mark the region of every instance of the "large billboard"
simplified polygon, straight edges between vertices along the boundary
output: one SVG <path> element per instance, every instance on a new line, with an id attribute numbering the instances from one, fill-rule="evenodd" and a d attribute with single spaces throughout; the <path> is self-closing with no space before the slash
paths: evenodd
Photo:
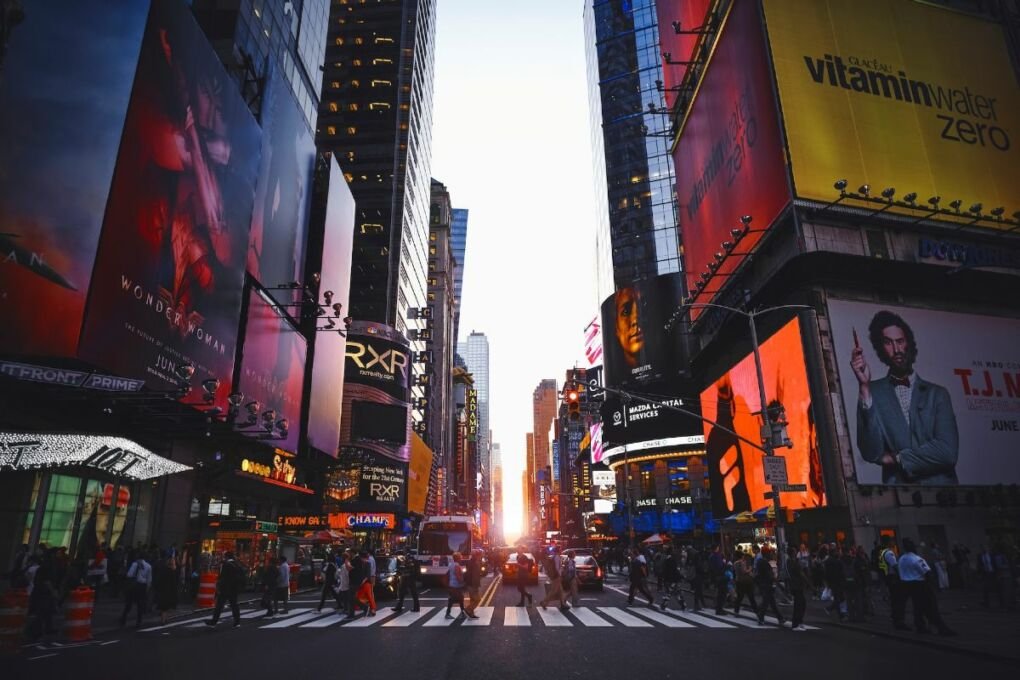
<path id="1" fill-rule="evenodd" d="M 761 442 L 761 402 L 753 354 L 747 354 L 701 394 L 707 456 L 714 511 L 718 517 L 745 511 L 753 512 L 772 504 L 764 495 L 772 489 L 765 482 L 762 451 L 735 437 L 733 432 L 752 442 Z M 776 449 L 776 454 L 785 458 L 789 485 L 806 484 L 807 491 L 782 493 L 782 506 L 796 509 L 825 506 L 826 502 L 815 424 L 808 382 L 799 320 L 795 318 L 787 323 L 759 346 L 767 403 L 769 410 L 783 407 L 788 422 L 787 431 L 793 447 Z"/>
<path id="2" fill-rule="evenodd" d="M 673 153 L 677 181 L 676 188 L 688 285 L 692 289 L 717 253 L 726 254 L 722 243 L 735 241 L 730 231 L 741 226 L 741 216 L 752 216 L 751 228 L 717 270 L 717 278 L 707 286 L 709 291 L 717 291 L 719 278 L 735 270 L 757 243 L 763 230 L 769 228 L 790 201 L 790 192 L 764 37 L 756 2 L 745 0 L 733 3 L 681 128 Z"/>
<path id="3" fill-rule="evenodd" d="M 424 515 L 427 500 L 434 454 L 428 446 L 416 433 L 412 433 L 411 453 L 408 469 L 408 480 L 407 511 L 413 513 Z"/>
<path id="4" fill-rule="evenodd" d="M 401 333 L 389 326 L 371 322 L 355 321 L 348 332 L 346 347 L 346 360 L 340 442 L 343 447 L 357 447 L 403 463 L 409 461 L 411 429 L 410 399 L 410 385 L 411 357 L 408 343 Z"/>
<path id="5" fill-rule="evenodd" d="M 245 258 L 260 145 L 260 131 L 239 92 L 186 6 L 175 0 L 154 2 L 146 27 L 95 264 L 80 349 L 81 357 L 121 375 L 144 378 L 150 386 L 176 386 L 175 370 L 187 362 L 195 366 L 194 383 L 213 377 L 220 380 L 215 402 L 223 408 L 231 387 L 244 277 Z M 195 390 L 185 400 L 201 401 L 201 390 Z"/>
<path id="6" fill-rule="evenodd" d="M 247 263 L 248 272 L 265 287 L 277 287 L 304 280 L 303 270 L 311 192 L 311 182 L 316 150 L 311 132 L 283 73 L 278 68 L 270 68 L 261 111 L 261 121 L 263 132 L 260 168 L 252 214 Z"/>
<path id="7" fill-rule="evenodd" d="M 666 325 L 684 298 L 680 274 L 665 274 L 620 288 L 603 302 L 601 310 L 602 315 L 605 381 L 607 387 L 633 386 L 671 379 L 679 372 L 683 346 L 679 323 Z"/>
<path id="8" fill-rule="evenodd" d="M 322 156 L 319 171 L 323 175 L 328 172 L 328 181 L 317 182 L 316 207 L 313 219 L 323 219 L 321 277 L 319 287 L 320 297 L 324 302 L 327 291 L 333 304 L 340 304 L 339 314 L 330 309 L 326 312 L 336 318 L 338 333 L 318 332 L 315 340 L 311 379 L 311 393 L 309 406 L 308 445 L 336 457 L 340 430 L 341 405 L 344 386 L 346 341 L 338 332 L 343 327 L 342 319 L 349 315 L 349 295 L 355 215 L 355 202 L 347 183 L 334 158 Z"/>
<path id="9" fill-rule="evenodd" d="M 660 51 L 663 56 L 663 80 L 667 107 L 672 109 L 677 97 L 676 89 L 682 82 L 695 55 L 695 49 L 701 36 L 700 32 L 707 20 L 708 11 L 715 0 L 656 0 L 655 4 L 659 30 Z"/>
<path id="10" fill-rule="evenodd" d="M 275 446 L 291 453 L 297 452 L 302 401 L 302 392 L 307 349 L 307 341 L 279 311 L 263 293 L 253 288 L 249 293 L 246 328 L 240 363 L 240 372 L 236 390 L 244 395 L 246 404 L 256 400 L 262 406 L 257 427 L 262 427 L 262 419 L 270 412 L 275 413 L 274 423 L 285 420 L 289 423 L 282 440 L 274 440 Z M 250 430 L 252 426 L 242 419 L 237 423 L 240 428 Z"/>
<path id="11" fill-rule="evenodd" d="M 880 304 L 829 300 L 830 324 L 859 484 L 921 484 L 936 485 L 1017 483 L 1020 479 L 1016 453 L 1020 444 L 1020 320 L 954 313 Z"/>
<path id="12" fill-rule="evenodd" d="M 853 188 L 868 182 L 876 191 L 891 186 L 902 195 L 915 191 L 922 199 L 941 195 L 946 203 L 958 197 L 968 206 L 980 201 L 987 210 L 1003 205 L 1011 211 L 1020 205 L 1020 156 L 1012 138 L 1020 134 L 1020 92 L 1000 25 L 919 2 L 880 0 L 820 0 L 809 3 L 767 0 L 764 4 L 794 174 L 795 191 L 801 197 L 827 202 L 836 197 L 832 182 L 845 177 Z"/>
<path id="13" fill-rule="evenodd" d="M 33 2 L 24 7 L 25 17 L 20 23 L 0 30 L 0 59 L 3 63 L 0 81 L 0 354 L 73 357 L 76 352 L 88 288 L 149 6 L 138 0 L 81 0 L 69 3 Z"/>

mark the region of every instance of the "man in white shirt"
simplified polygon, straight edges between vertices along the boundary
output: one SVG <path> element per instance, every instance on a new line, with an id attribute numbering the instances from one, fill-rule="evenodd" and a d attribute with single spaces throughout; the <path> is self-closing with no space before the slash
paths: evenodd
<path id="1" fill-rule="evenodd" d="M 903 554 L 899 557 L 897 566 L 901 583 L 912 604 L 915 628 L 918 633 L 928 633 L 927 623 L 931 623 L 936 627 L 940 635 L 949 636 L 957 634 L 943 622 L 938 610 L 935 594 L 926 579 L 932 569 L 923 558 L 916 554 L 914 541 L 906 537 L 903 541 Z"/>
<path id="2" fill-rule="evenodd" d="M 136 626 L 141 627 L 143 615 L 148 606 L 148 593 L 152 580 L 152 569 L 141 553 L 136 553 L 126 575 L 126 599 L 120 622 L 121 627 L 126 625 L 127 617 L 132 605 L 136 606 Z"/>

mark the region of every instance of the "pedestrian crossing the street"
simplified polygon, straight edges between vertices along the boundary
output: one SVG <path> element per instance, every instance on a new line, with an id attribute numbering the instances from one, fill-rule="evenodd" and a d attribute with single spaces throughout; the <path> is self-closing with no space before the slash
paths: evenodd
<path id="1" fill-rule="evenodd" d="M 380 609 L 375 616 L 362 616 L 349 620 L 331 609 L 319 611 L 311 608 L 293 608 L 286 614 L 268 617 L 263 610 L 249 609 L 242 611 L 242 623 L 263 630 L 278 631 L 288 629 L 334 629 L 343 631 L 361 628 L 393 629 L 440 628 L 540 627 L 559 628 L 632 628 L 639 629 L 662 628 L 679 631 L 704 629 L 725 631 L 738 630 L 778 630 L 775 618 L 765 617 L 768 625 L 760 626 L 753 612 L 743 612 L 738 616 L 718 616 L 713 613 L 655 609 L 641 606 L 633 607 L 576 606 L 564 611 L 556 607 L 540 608 L 480 606 L 475 609 L 476 620 L 462 616 L 445 617 L 445 607 L 422 606 L 420 611 L 405 610 L 400 612 L 387 608 Z M 144 633 L 161 631 L 165 634 L 192 628 L 205 628 L 208 617 L 141 629 Z M 233 624 L 230 613 L 225 611 L 219 622 L 220 627 Z M 805 626 L 810 631 L 818 631 L 816 626 Z"/>

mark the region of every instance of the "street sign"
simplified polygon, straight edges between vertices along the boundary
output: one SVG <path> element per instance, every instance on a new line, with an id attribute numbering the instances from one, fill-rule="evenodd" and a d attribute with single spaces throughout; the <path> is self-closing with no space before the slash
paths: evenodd
<path id="1" fill-rule="evenodd" d="M 764 469 L 765 481 L 766 485 L 784 485 L 788 484 L 787 468 L 785 458 L 781 456 L 771 456 L 765 455 L 762 460 Z"/>
<path id="2" fill-rule="evenodd" d="M 777 493 L 800 492 L 807 492 L 807 484 L 786 484 L 778 485 L 778 484 L 774 486 Z M 764 494 L 766 498 L 770 499 L 774 498 L 774 494 L 771 490 Z"/>

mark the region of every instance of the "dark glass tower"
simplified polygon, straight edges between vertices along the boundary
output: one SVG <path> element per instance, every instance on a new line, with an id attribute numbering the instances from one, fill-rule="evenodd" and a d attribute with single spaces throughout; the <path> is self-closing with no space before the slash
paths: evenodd
<path id="1" fill-rule="evenodd" d="M 596 238 L 600 300 L 612 293 L 616 286 L 660 274 L 680 271 L 680 254 L 674 195 L 674 176 L 664 96 L 655 83 L 663 78 L 654 0 L 585 0 L 584 17 L 596 197 L 600 204 Z"/>
<path id="2" fill-rule="evenodd" d="M 415 342 L 417 325 L 408 329 L 408 308 L 426 307 L 428 253 L 432 114 L 436 0 L 375 0 L 369 3 L 334 0 L 331 4 L 317 139 L 321 149 L 332 151 L 345 172 L 357 205 L 350 305 L 353 318 L 386 323 L 408 334 L 415 350 L 424 350 L 424 343 Z"/>

